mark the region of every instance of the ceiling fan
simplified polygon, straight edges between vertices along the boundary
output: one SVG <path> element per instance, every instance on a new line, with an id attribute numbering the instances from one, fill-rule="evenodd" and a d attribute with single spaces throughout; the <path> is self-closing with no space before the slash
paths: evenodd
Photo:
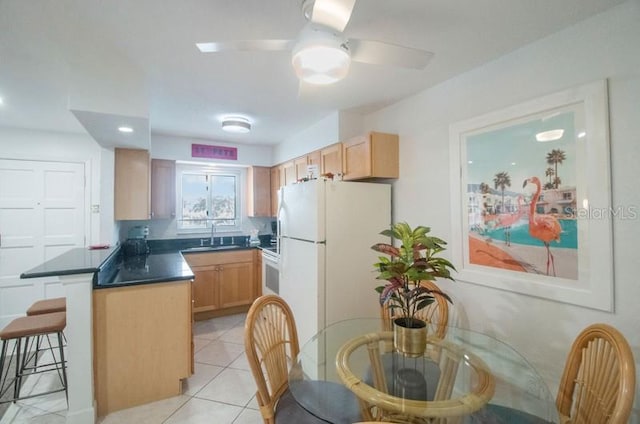
<path id="1" fill-rule="evenodd" d="M 350 19 L 356 0 L 303 0 L 302 11 L 309 22 L 302 30 L 296 40 L 247 40 L 195 43 L 202 53 L 210 53 L 228 51 L 245 51 L 266 50 L 271 51 L 292 50 L 292 64 L 297 75 L 301 81 L 319 85 L 331 84 L 347 76 L 351 61 L 372 64 L 388 65 L 414 69 L 424 69 L 434 54 L 428 51 L 376 41 L 346 38 L 343 32 Z"/>

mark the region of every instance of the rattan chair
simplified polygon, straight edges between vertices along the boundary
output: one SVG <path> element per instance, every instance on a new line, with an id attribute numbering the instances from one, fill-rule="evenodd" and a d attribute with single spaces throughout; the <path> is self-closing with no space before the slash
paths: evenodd
<path id="1" fill-rule="evenodd" d="M 323 411 L 326 421 L 318 418 L 300 406 L 299 402 L 293 396 L 289 389 L 288 377 L 291 367 L 296 366 L 296 359 L 299 353 L 299 344 L 295 322 L 291 309 L 281 297 L 274 295 L 264 295 L 254 301 L 249 311 L 245 322 L 244 333 L 245 352 L 257 387 L 256 398 L 265 424 L 288 423 L 326 424 L 327 421 L 332 422 L 350 423 L 361 420 L 360 406 L 354 394 L 341 384 L 318 381 L 303 381 L 310 397 L 321 393 L 326 396 L 330 407 Z"/>
<path id="2" fill-rule="evenodd" d="M 593 324 L 582 331 L 575 340 L 567 359 L 556 399 L 556 404 L 562 423 L 581 424 L 627 424 L 635 395 L 635 366 L 631 348 L 622 334 L 614 328 L 605 324 Z"/>

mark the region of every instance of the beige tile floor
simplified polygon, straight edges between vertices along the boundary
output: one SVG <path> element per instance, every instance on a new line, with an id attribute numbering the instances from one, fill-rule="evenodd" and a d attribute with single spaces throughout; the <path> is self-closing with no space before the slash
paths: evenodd
<path id="1" fill-rule="evenodd" d="M 160 401 L 124 410 L 118 411 L 98 419 L 98 424 L 176 424 L 180 423 L 199 424 L 258 424 L 263 423 L 255 399 L 255 384 L 244 354 L 243 329 L 246 314 L 240 314 L 196 322 L 194 330 L 195 346 L 195 374 L 185 382 L 183 395 Z M 0 420 L 0 424 L 30 423 L 57 424 L 66 422 L 66 404 L 64 392 L 21 401 L 11 406 Z M 39 390 L 43 387 L 55 387 L 57 376 L 43 374 L 36 378 L 30 378 L 23 388 L 22 394 L 34 389 Z"/>

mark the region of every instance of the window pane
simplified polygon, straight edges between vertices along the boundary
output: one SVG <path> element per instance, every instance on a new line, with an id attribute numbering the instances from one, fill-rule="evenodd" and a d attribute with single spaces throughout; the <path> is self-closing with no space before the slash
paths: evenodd
<path id="1" fill-rule="evenodd" d="M 235 225 L 236 213 L 236 177 L 227 175 L 213 175 L 211 178 L 211 194 L 212 198 L 211 213 L 211 218 L 218 220 L 216 226 Z"/>
<path id="2" fill-rule="evenodd" d="M 207 180 L 206 175 L 187 174 L 183 174 L 182 181 L 182 228 L 202 228 L 207 226 Z"/>

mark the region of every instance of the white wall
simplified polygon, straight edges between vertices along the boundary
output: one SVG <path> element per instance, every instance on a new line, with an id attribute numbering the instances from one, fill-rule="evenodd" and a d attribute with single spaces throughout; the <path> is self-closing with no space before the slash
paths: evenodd
<path id="1" fill-rule="evenodd" d="M 400 137 L 400 177 L 394 184 L 394 219 L 431 226 L 434 234 L 449 240 L 451 233 L 449 178 L 449 127 L 452 123 L 591 81 L 607 78 L 609 82 L 612 186 L 612 205 L 630 207 L 640 205 L 640 166 L 640 1 L 632 0 L 616 8 L 502 57 L 497 60 L 452 79 L 383 110 L 365 117 L 363 126 L 367 129 L 398 133 Z M 640 221 L 613 219 L 615 282 L 615 313 L 607 313 L 462 282 L 444 283 L 444 288 L 455 296 L 458 309 L 463 308 L 470 328 L 492 333 L 525 354 L 548 382 L 554 396 L 569 348 L 576 335 L 586 326 L 595 322 L 609 323 L 621 330 L 632 346 L 636 360 L 637 375 L 640 382 L 640 314 L 638 308 L 640 285 L 637 275 L 638 252 L 637 245 L 640 240 Z M 640 397 L 637 390 L 633 423 L 640 423 Z"/>
<path id="2" fill-rule="evenodd" d="M 340 141 L 339 126 L 339 112 L 336 111 L 330 114 L 310 127 L 290 137 L 283 142 L 275 146 L 273 150 L 273 164 L 280 163 L 308 153 L 330 144 L 336 143 Z"/>
<path id="3" fill-rule="evenodd" d="M 113 153 L 100 147 L 92 138 L 84 134 L 29 130 L 4 127 L 0 129 L 0 157 L 7 159 L 40 160 L 47 161 L 81 162 L 87 164 L 86 172 L 87 182 L 90 186 L 90 204 L 100 206 L 100 213 L 90 213 L 90 229 L 87 235 L 87 244 L 110 243 L 117 241 L 113 219 Z"/>

